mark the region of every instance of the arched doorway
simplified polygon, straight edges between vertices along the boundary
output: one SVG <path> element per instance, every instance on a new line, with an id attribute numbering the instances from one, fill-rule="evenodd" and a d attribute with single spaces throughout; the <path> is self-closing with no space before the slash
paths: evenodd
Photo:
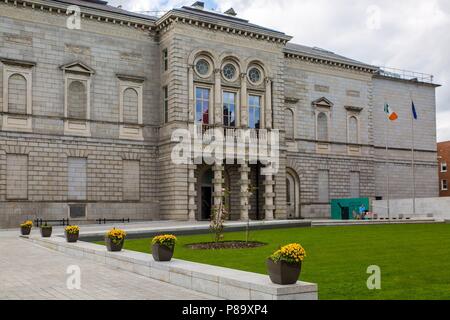
<path id="1" fill-rule="evenodd" d="M 293 170 L 288 168 L 286 178 L 286 194 L 287 210 L 287 214 L 289 219 L 301 219 L 300 191 L 300 181 L 297 174 Z"/>
<path id="2" fill-rule="evenodd" d="M 202 221 L 209 221 L 211 218 L 211 209 L 213 208 L 214 202 L 213 193 L 214 195 L 214 186 L 213 182 L 214 178 L 214 173 L 211 167 L 206 167 L 199 172 L 197 193 L 198 197 L 197 204 L 198 209 L 197 220 Z M 223 176 L 225 184 L 225 188 L 228 192 L 226 195 L 225 199 L 228 210 L 230 210 L 230 198 L 229 194 L 230 188 L 230 181 L 228 172 L 225 169 L 223 172 Z M 229 213 L 228 218 L 232 215 Z"/>

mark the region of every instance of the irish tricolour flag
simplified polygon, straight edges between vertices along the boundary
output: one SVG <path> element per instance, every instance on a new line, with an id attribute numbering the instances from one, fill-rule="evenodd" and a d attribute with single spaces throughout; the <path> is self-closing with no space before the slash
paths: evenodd
<path id="1" fill-rule="evenodd" d="M 394 121 L 396 121 L 398 118 L 398 114 L 392 110 L 388 104 L 386 102 L 384 110 L 389 120 Z"/>

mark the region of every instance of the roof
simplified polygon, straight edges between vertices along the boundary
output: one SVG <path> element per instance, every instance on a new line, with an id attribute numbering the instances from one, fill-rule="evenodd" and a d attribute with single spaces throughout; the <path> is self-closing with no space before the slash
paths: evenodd
<path id="1" fill-rule="evenodd" d="M 82 7 L 104 11 L 111 13 L 119 14 L 128 16 L 152 21 L 156 21 L 158 17 L 155 17 L 143 14 L 136 13 L 129 11 L 116 7 L 108 5 L 107 1 L 95 0 L 51 0 L 54 2 L 58 2 L 72 5 L 76 5 Z"/>
<path id="2" fill-rule="evenodd" d="M 378 70 L 378 67 L 362 62 L 349 58 L 339 55 L 327 50 L 315 47 L 310 47 L 302 45 L 290 43 L 286 43 L 285 52 L 294 54 L 305 55 L 309 57 L 323 59 L 341 63 L 353 65 L 366 68 Z"/>

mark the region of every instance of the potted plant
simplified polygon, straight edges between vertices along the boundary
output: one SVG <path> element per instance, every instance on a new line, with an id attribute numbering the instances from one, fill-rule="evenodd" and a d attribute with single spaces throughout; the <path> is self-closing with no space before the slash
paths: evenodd
<path id="1" fill-rule="evenodd" d="M 155 261 L 166 262 L 171 260 L 173 256 L 175 246 L 177 239 L 174 235 L 161 235 L 153 238 L 152 243 L 152 254 Z"/>
<path id="2" fill-rule="evenodd" d="M 78 241 L 80 228 L 77 226 L 67 226 L 65 229 L 65 234 L 67 242 L 72 243 L 74 243 Z"/>
<path id="3" fill-rule="evenodd" d="M 276 251 L 269 257 L 267 261 L 267 265 L 269 276 L 272 282 L 276 284 L 285 285 L 295 284 L 298 280 L 300 275 L 302 263 L 306 255 L 304 248 L 299 244 L 294 243 L 285 246 Z"/>
<path id="4" fill-rule="evenodd" d="M 26 221 L 20 225 L 21 229 L 21 234 L 24 235 L 29 235 L 33 226 L 33 225 L 32 221 L 28 220 Z"/>
<path id="5" fill-rule="evenodd" d="M 122 230 L 113 228 L 106 233 L 105 240 L 108 251 L 113 252 L 118 252 L 122 250 L 124 242 L 126 236 L 126 232 Z"/>
<path id="6" fill-rule="evenodd" d="M 47 225 L 47 223 L 44 223 L 46 224 L 42 225 L 40 231 L 41 229 L 41 236 L 45 238 L 51 237 L 52 231 L 52 226 Z"/>

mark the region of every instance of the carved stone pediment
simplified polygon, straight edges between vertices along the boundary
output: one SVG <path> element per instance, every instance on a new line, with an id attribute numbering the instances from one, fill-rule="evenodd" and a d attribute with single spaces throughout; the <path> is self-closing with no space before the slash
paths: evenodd
<path id="1" fill-rule="evenodd" d="M 345 106 L 345 109 L 350 112 L 357 113 L 359 113 L 365 108 L 353 106 Z"/>
<path id="2" fill-rule="evenodd" d="M 95 72 L 92 68 L 80 61 L 74 61 L 76 62 L 71 62 L 71 63 L 60 66 L 60 69 L 64 70 L 65 72 L 76 73 L 80 74 L 91 75 L 95 74 Z"/>
<path id="3" fill-rule="evenodd" d="M 318 99 L 313 101 L 312 104 L 315 107 L 329 107 L 329 108 L 333 107 L 334 104 L 331 101 L 324 97 L 322 97 Z"/>

